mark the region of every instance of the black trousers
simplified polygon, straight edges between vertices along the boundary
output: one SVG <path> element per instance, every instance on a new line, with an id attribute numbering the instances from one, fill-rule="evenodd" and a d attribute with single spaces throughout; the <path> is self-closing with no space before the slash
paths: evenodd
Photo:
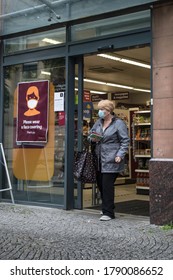
<path id="1" fill-rule="evenodd" d="M 114 211 L 114 185 L 115 181 L 118 176 L 118 173 L 102 173 L 98 171 L 97 174 L 97 185 L 99 190 L 101 194 L 102 204 L 102 209 L 103 215 L 106 215 L 112 218 L 115 218 Z"/>

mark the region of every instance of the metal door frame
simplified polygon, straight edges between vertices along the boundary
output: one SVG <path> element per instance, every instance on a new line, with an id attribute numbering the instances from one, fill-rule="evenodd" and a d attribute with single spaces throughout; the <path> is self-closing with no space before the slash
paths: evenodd
<path id="1" fill-rule="evenodd" d="M 71 166 L 71 161 L 73 157 L 72 150 L 74 153 L 74 131 L 71 133 L 69 133 L 70 127 L 75 125 L 71 123 L 74 122 L 74 107 L 72 108 L 72 102 L 74 106 L 75 80 L 75 65 L 78 64 L 78 128 L 80 132 L 82 128 L 83 112 L 83 91 L 84 87 L 83 84 L 84 62 L 84 55 L 92 54 L 91 55 L 101 52 L 120 50 L 129 48 L 133 48 L 137 46 L 142 46 L 151 45 L 151 30 L 148 29 L 138 30 L 138 31 L 117 36 L 117 34 L 115 37 L 111 36 L 108 38 L 104 38 L 95 40 L 88 42 L 82 42 L 77 44 L 69 45 L 69 55 L 66 61 L 70 65 L 66 67 L 66 76 L 68 80 L 68 85 L 67 90 L 68 94 L 66 95 L 68 100 L 66 100 L 67 108 L 67 130 L 68 136 L 66 135 L 67 142 L 66 145 L 66 167 L 65 194 L 66 192 L 65 201 L 65 209 L 70 209 L 74 208 L 81 209 L 83 208 L 83 189 L 80 183 L 77 184 L 77 199 L 76 204 L 73 205 L 74 199 L 74 183 L 72 188 L 71 184 L 72 180 L 74 182 L 72 169 Z M 82 135 L 83 134 L 79 133 L 78 140 L 78 150 L 82 150 Z M 71 96 L 74 96 L 72 101 Z"/>

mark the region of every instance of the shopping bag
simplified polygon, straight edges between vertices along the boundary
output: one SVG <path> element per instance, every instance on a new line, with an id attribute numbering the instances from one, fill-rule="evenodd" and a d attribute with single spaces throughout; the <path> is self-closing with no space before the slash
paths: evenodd
<path id="1" fill-rule="evenodd" d="M 87 151 L 85 150 L 83 151 L 81 151 L 75 152 L 74 157 L 74 161 L 73 172 L 74 176 L 77 180 L 81 179 L 83 170 L 85 165 L 86 155 L 87 157 Z"/>
<path id="2" fill-rule="evenodd" d="M 97 161 L 96 158 L 93 153 L 88 151 L 86 155 L 85 162 L 82 172 L 81 178 L 81 182 L 84 183 L 96 183 L 96 165 Z"/>
<path id="3" fill-rule="evenodd" d="M 74 168 L 73 173 L 75 178 L 83 183 L 95 183 L 96 181 L 96 158 L 92 152 L 85 150 L 84 151 L 78 152 L 75 153 L 74 166 Z"/>

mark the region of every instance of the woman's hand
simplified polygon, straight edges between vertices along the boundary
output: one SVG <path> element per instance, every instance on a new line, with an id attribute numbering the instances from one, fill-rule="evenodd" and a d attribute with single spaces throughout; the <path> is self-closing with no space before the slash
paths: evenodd
<path id="1" fill-rule="evenodd" d="M 116 158 L 115 156 L 115 161 L 116 163 L 120 163 L 122 159 L 121 157 L 117 156 Z"/>

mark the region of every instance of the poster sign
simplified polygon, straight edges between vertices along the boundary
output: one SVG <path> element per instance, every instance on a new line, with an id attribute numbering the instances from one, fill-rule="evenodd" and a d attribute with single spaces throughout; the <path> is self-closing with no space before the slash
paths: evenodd
<path id="1" fill-rule="evenodd" d="M 108 94 L 93 94 L 91 97 L 91 101 L 94 102 L 98 102 L 105 99 L 108 99 Z"/>
<path id="2" fill-rule="evenodd" d="M 83 95 L 83 102 L 90 102 L 91 100 L 91 98 L 90 91 L 84 90 Z"/>
<path id="3" fill-rule="evenodd" d="M 116 93 L 112 93 L 111 95 L 111 99 L 113 100 L 117 100 L 128 99 L 129 97 L 129 92 L 120 92 L 118 93 L 117 91 Z"/>
<path id="4" fill-rule="evenodd" d="M 93 109 L 93 103 L 91 102 L 83 102 L 83 117 L 86 118 L 91 118 L 91 114 Z"/>
<path id="5" fill-rule="evenodd" d="M 65 112 L 63 111 L 64 112 L 60 112 L 56 113 L 58 114 L 58 125 L 60 126 L 64 126 L 65 124 Z"/>
<path id="6" fill-rule="evenodd" d="M 48 123 L 48 115 L 49 93 L 49 81 L 35 81 L 33 82 L 26 82 L 18 83 L 18 88 L 17 111 L 17 119 L 16 136 L 16 140 L 17 144 L 26 143 L 47 143 Z"/>
<path id="7" fill-rule="evenodd" d="M 54 95 L 54 109 L 55 113 L 56 111 L 61 112 L 59 111 L 64 111 L 64 92 L 55 92 Z"/>

